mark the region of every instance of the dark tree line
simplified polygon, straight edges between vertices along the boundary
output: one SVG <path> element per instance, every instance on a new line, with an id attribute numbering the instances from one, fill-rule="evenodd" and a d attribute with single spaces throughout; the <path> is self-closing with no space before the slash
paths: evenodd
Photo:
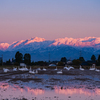
<path id="1" fill-rule="evenodd" d="M 27 65 L 34 65 L 47 66 L 48 64 L 49 63 L 45 61 L 41 61 L 33 62 L 35 61 L 31 62 L 31 55 L 28 53 L 24 54 L 24 57 L 23 54 L 18 51 L 17 51 L 15 55 L 15 64 L 18 65 L 22 62 L 23 62 Z"/>
<path id="2" fill-rule="evenodd" d="M 28 53 L 27 52 L 24 56 L 24 60 L 25 64 L 30 65 L 31 63 L 31 55 Z"/>
<path id="3" fill-rule="evenodd" d="M 91 58 L 92 61 L 96 61 L 96 59 L 95 55 L 92 55 Z"/>
<path id="4" fill-rule="evenodd" d="M 24 57 L 23 54 L 18 51 L 17 51 L 15 55 L 15 60 L 17 65 L 18 63 L 18 65 L 22 62 L 23 62 L 28 65 L 32 64 L 31 63 L 31 55 L 28 53 L 24 54 Z"/>
<path id="5" fill-rule="evenodd" d="M 23 54 L 18 51 L 19 52 L 16 52 L 15 56 L 15 60 L 18 64 L 22 62 L 23 58 Z"/>
<path id="6" fill-rule="evenodd" d="M 45 66 L 49 65 L 49 62 L 44 61 L 40 61 L 34 62 L 35 61 L 31 62 L 31 55 L 29 53 L 25 53 L 23 57 L 23 54 L 18 51 L 17 51 L 15 55 L 15 59 L 13 58 L 12 57 L 12 61 L 14 61 L 14 64 L 18 65 L 23 62 L 24 63 L 27 65 L 36 65 Z M 87 64 L 87 65 L 91 65 L 91 63 L 92 62 L 93 63 L 94 63 L 98 66 L 100 66 L 100 54 L 97 59 L 96 59 L 95 55 L 93 55 L 91 56 L 91 60 L 92 61 Z M 75 59 L 71 61 L 73 62 L 70 64 L 75 65 L 79 65 L 83 63 L 83 62 L 87 62 L 89 61 L 84 61 L 86 60 L 82 57 L 79 57 L 79 59 Z M 66 57 L 62 57 L 60 61 L 58 61 L 55 63 L 53 64 L 57 64 L 59 66 L 66 66 L 64 65 L 69 63 L 67 63 L 68 61 Z M 6 64 L 9 65 L 13 62 L 10 61 L 10 58 L 7 62 L 6 60 Z"/>
<path id="7" fill-rule="evenodd" d="M 76 59 L 72 60 L 72 64 L 75 65 L 79 65 L 83 63 L 83 62 L 87 62 L 88 65 L 92 65 L 90 64 L 94 63 L 98 66 L 100 66 L 100 54 L 97 59 L 96 59 L 95 55 L 92 55 L 91 57 L 91 61 L 85 61 L 84 57 L 79 57 L 79 59 Z M 60 66 L 67 64 L 67 62 L 66 64 L 67 60 L 66 57 L 62 57 L 60 61 L 58 63 L 59 67 Z"/>
<path id="8" fill-rule="evenodd" d="M 34 61 L 30 64 L 32 65 L 45 66 L 46 66 L 50 63 L 45 61 L 40 61 L 34 62 Z"/>
<path id="9" fill-rule="evenodd" d="M 100 56 L 99 54 L 97 61 L 97 65 L 99 65 L 100 67 Z"/>

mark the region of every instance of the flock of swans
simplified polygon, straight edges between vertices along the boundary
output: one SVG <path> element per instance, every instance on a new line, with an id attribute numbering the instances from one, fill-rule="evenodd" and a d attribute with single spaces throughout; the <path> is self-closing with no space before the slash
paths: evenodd
<path id="1" fill-rule="evenodd" d="M 19 71 L 17 70 L 22 71 L 27 71 L 31 74 L 37 74 L 39 70 L 40 71 L 43 70 L 41 71 L 46 71 L 48 70 L 43 67 L 43 69 L 39 68 L 38 68 L 34 70 L 32 70 L 31 65 L 29 70 L 26 66 L 21 68 L 18 66 L 18 69 L 17 67 L 13 67 L 13 71 Z M 97 72 L 100 72 L 100 70 L 96 68 L 95 69 L 95 64 L 93 64 L 92 67 L 91 66 L 89 70 L 93 71 L 93 70 Z M 64 72 L 62 70 L 58 70 L 57 67 L 53 70 L 56 71 L 57 74 L 62 74 Z M 72 69 L 73 69 L 75 68 L 71 66 L 69 67 L 65 67 L 62 69 L 67 70 L 68 70 L 68 71 Z M 3 71 L 6 73 L 10 71 L 9 69 L 5 68 L 3 68 Z M 79 70 L 84 71 L 85 69 L 81 67 L 83 66 L 80 65 Z"/>
<path id="2" fill-rule="evenodd" d="M 91 66 L 89 70 L 93 71 L 100 72 L 100 70 L 96 68 L 95 69 L 95 64 L 93 64 L 92 67 Z M 82 68 L 81 64 L 79 69 L 83 71 L 86 69 Z"/>

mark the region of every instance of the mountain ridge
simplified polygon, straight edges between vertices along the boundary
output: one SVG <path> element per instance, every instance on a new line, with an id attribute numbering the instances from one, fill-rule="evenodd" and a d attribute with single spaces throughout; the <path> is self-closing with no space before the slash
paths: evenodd
<path id="1" fill-rule="evenodd" d="M 91 37 L 79 38 L 75 39 L 66 37 L 64 38 L 60 38 L 53 40 L 47 40 L 43 38 L 35 37 L 33 37 L 33 38 L 25 40 L 17 41 L 14 42 L 10 44 L 6 43 L 4 43 L 0 44 L 1 49 L 0 50 L 0 54 L 3 55 L 4 62 L 5 61 L 9 59 L 15 58 L 15 55 L 17 51 L 21 52 L 24 56 L 25 53 L 29 53 L 31 56 L 31 60 L 34 61 L 49 61 L 49 52 L 50 54 L 50 60 L 52 61 L 57 60 L 58 62 L 61 58 L 62 57 L 66 57 L 66 58 L 71 60 L 73 59 L 77 59 L 81 56 L 83 56 L 85 60 L 88 60 L 92 58 L 90 57 L 94 54 L 96 57 L 97 58 L 100 53 L 100 37 Z M 81 55 L 80 53 L 81 50 Z"/>
<path id="2" fill-rule="evenodd" d="M 67 38 L 69 37 L 54 39 L 56 40 L 47 40 L 43 38 L 35 37 L 33 37 L 30 39 L 18 41 L 16 41 L 10 44 L 8 43 L 0 43 L 0 50 L 6 50 L 12 47 L 12 49 L 20 45 L 22 46 L 23 44 L 23 46 L 31 44 L 35 42 L 41 42 L 48 41 L 52 41 L 52 43 L 48 46 L 54 45 L 55 46 L 64 44 L 63 45 L 75 46 L 78 47 L 88 47 L 88 46 L 92 47 L 90 46 L 95 47 L 100 47 L 100 37 L 92 37 L 78 38 L 73 39 L 75 38 Z"/>

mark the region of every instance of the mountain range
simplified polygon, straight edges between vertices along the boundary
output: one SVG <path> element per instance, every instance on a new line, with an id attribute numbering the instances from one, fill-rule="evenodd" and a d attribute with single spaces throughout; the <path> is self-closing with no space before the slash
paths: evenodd
<path id="1" fill-rule="evenodd" d="M 47 40 L 43 38 L 35 37 L 33 37 L 33 38 L 25 40 L 17 41 L 14 42 L 10 44 L 8 43 L 0 43 L 0 55 L 3 55 L 3 60 L 5 61 L 9 59 L 15 58 L 15 55 L 17 51 L 21 52 L 24 56 L 25 53 L 29 53 L 31 56 L 31 60 L 34 61 L 46 61 L 50 60 L 52 61 L 57 60 L 58 62 L 61 58 L 62 57 L 66 57 L 66 58 L 71 60 L 76 59 L 77 59 L 81 56 L 84 57 L 85 60 L 90 60 L 92 55 L 94 54 L 97 58 L 100 53 L 100 37 L 91 37 L 79 38 L 73 39 L 75 38 L 67 38 L 69 37 L 54 39 L 56 40 Z"/>

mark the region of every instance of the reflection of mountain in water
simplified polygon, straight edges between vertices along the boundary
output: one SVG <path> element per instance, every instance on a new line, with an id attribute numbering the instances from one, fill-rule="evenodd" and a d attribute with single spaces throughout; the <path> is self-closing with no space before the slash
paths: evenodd
<path id="1" fill-rule="evenodd" d="M 55 90 L 48 90 L 44 88 L 45 89 L 40 89 L 36 88 L 34 89 L 30 87 L 22 85 L 24 86 L 21 87 L 18 85 L 13 84 L 5 83 L 0 82 L 0 92 L 1 96 L 0 98 L 2 99 L 9 98 L 7 99 L 16 98 L 23 98 L 21 97 L 26 98 L 29 100 L 32 100 L 32 98 L 44 98 L 44 97 L 48 98 L 52 98 L 52 100 L 55 100 L 56 95 L 59 99 L 57 100 L 60 100 L 60 98 L 63 98 L 63 100 L 66 100 L 66 97 L 70 95 L 72 97 L 74 96 L 79 97 L 84 96 L 84 99 L 91 96 L 92 99 L 92 97 L 96 99 L 94 100 L 97 100 L 97 98 L 100 98 L 100 90 L 99 88 L 89 89 L 84 87 L 86 86 L 84 86 L 81 88 L 70 87 L 68 88 L 63 87 L 63 88 L 55 86 L 54 89 Z M 81 97 L 80 100 L 83 100 Z M 46 100 L 50 100 L 48 99 L 43 99 Z M 11 94 L 12 96 L 12 97 L 10 96 Z M 75 97 L 74 100 L 76 100 Z M 4 91 L 6 92 L 1 92 Z M 23 82 L 22 84 L 24 84 Z"/>
<path id="2" fill-rule="evenodd" d="M 81 87 L 83 88 L 73 88 L 75 87 L 72 88 L 62 89 L 59 87 L 55 87 L 55 92 L 59 94 L 70 95 L 77 94 L 81 94 L 91 96 L 91 95 L 94 96 L 96 94 L 100 95 L 100 89 L 96 89 L 98 88 L 91 90 L 92 89 L 88 89 Z M 94 93 L 94 91 L 95 91 L 95 92 Z"/>
<path id="3" fill-rule="evenodd" d="M 8 90 L 12 91 L 10 90 L 14 91 L 12 90 L 17 91 L 18 91 L 22 93 L 26 92 L 29 93 L 36 95 L 44 94 L 44 90 L 40 89 L 36 88 L 38 89 L 33 89 L 29 87 L 25 86 L 26 87 L 21 87 L 18 85 L 13 84 L 15 85 L 11 85 L 7 83 L 0 83 L 0 89 Z M 1 92 L 1 94 L 2 94 L 2 93 Z M 14 94 L 13 93 L 13 95 L 14 95 Z"/>

